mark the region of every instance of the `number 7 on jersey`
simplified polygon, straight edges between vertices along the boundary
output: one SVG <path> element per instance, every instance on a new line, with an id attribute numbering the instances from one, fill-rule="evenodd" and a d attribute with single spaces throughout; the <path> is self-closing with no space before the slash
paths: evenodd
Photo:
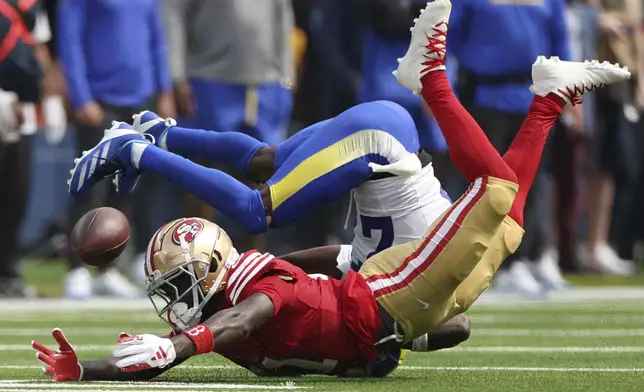
<path id="1" fill-rule="evenodd" d="M 373 217 L 360 215 L 360 219 L 362 228 L 363 236 L 367 238 L 372 238 L 372 231 L 380 231 L 381 235 L 380 240 L 375 250 L 367 255 L 367 259 L 372 256 L 392 246 L 394 239 L 394 229 L 392 217 Z"/>

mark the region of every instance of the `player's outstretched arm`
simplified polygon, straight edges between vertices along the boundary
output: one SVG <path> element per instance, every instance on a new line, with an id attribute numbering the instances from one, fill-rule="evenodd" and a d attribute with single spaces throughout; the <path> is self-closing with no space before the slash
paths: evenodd
<path id="1" fill-rule="evenodd" d="M 172 366 L 161 369 L 150 369 L 149 371 L 134 373 L 127 373 L 123 372 L 115 364 L 118 359 L 112 356 L 101 360 L 79 362 L 75 352 L 73 348 L 61 330 L 57 328 L 53 330 L 52 335 L 59 345 L 58 350 L 54 351 L 36 341 L 31 342 L 32 347 L 37 351 L 36 358 L 44 365 L 43 372 L 49 376 L 55 381 L 59 382 L 68 381 L 87 381 L 98 380 L 121 381 L 137 381 L 151 379 L 159 375 L 170 368 L 184 361 L 176 361 Z"/>
<path id="2" fill-rule="evenodd" d="M 251 333 L 260 327 L 275 314 L 275 307 L 272 301 L 265 293 L 255 293 L 234 307 L 218 312 L 203 323 L 186 330 L 182 333 L 171 338 L 163 338 L 153 335 L 144 335 L 130 336 L 119 341 L 121 347 L 112 354 L 120 359 L 114 364 L 124 372 L 134 372 L 147 371 L 154 368 L 164 368 L 195 355 L 228 350 L 245 341 Z"/>
<path id="3" fill-rule="evenodd" d="M 221 311 L 211 317 L 203 324 L 192 328 L 172 338 L 177 354 L 177 358 L 185 358 L 207 352 L 231 349 L 246 340 L 252 332 L 264 325 L 275 314 L 275 308 L 270 298 L 262 293 L 255 293 L 234 307 Z"/>

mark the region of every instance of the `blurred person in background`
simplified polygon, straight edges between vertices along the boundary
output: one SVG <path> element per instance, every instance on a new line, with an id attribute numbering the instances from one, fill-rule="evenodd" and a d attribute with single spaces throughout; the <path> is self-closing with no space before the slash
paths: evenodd
<path id="1" fill-rule="evenodd" d="M 642 152 L 631 148 L 638 145 L 631 138 L 631 123 L 637 121 L 638 115 L 634 103 L 644 109 L 644 88 L 642 67 L 644 66 L 644 43 L 642 33 L 642 2 L 638 0 L 594 0 L 595 4 L 599 5 L 599 32 L 597 52 L 597 58 L 602 61 L 612 61 L 628 66 L 633 76 L 630 84 L 625 83 L 618 87 L 612 87 L 597 93 L 597 132 L 593 147 L 594 163 L 589 181 L 588 197 L 589 211 L 589 226 L 588 247 L 583 249 L 582 258 L 586 265 L 597 272 L 618 275 L 630 275 L 635 272 L 632 261 L 621 259 L 609 242 L 609 236 L 614 209 L 616 179 L 620 179 L 624 189 L 623 196 L 633 192 L 632 185 L 635 185 L 635 163 Z"/>
<path id="2" fill-rule="evenodd" d="M 356 104 L 362 85 L 362 77 L 361 60 L 363 28 L 362 24 L 357 22 L 361 19 L 360 10 L 355 1 L 337 0 L 322 0 L 315 6 L 310 15 L 311 54 L 307 67 L 307 71 L 312 74 L 310 85 L 300 85 L 301 89 L 310 94 L 313 101 L 309 110 L 315 114 L 305 125 L 336 116 Z"/>
<path id="3" fill-rule="evenodd" d="M 569 113 L 556 123 L 551 142 L 551 160 L 549 165 L 549 171 L 552 178 L 551 221 L 552 228 L 548 240 L 549 244 L 543 254 L 541 261 L 542 268 L 532 270 L 539 279 L 543 271 L 558 265 L 562 272 L 577 273 L 582 270 L 578 258 L 579 223 L 585 204 L 582 190 L 584 173 L 586 139 L 592 132 L 595 105 L 593 93 L 585 97 L 582 108 L 583 116 L 580 127 Z M 570 40 L 570 49 L 572 61 L 578 61 L 596 57 L 596 42 L 597 30 L 596 9 L 586 0 L 567 0 L 566 15 Z M 570 285 L 563 279 L 542 279 L 542 282 L 556 289 L 566 288 Z M 555 272 L 545 276 L 557 276 Z"/>
<path id="4" fill-rule="evenodd" d="M 462 0 L 454 3 L 450 21 L 449 47 L 458 64 L 457 92 L 461 101 L 484 130 L 497 151 L 506 151 L 520 126 L 531 102 L 532 95 L 529 89 L 531 78 L 531 64 L 537 55 L 558 56 L 563 60 L 569 60 L 569 39 L 566 26 L 564 0 L 506 1 L 481 2 L 473 0 Z M 545 287 L 534 276 L 550 281 L 551 287 L 563 280 L 556 265 L 543 268 L 546 263 L 553 264 L 553 260 L 545 259 L 543 263 L 527 262 L 531 260 L 541 260 L 545 247 L 549 220 L 546 208 L 548 193 L 544 173 L 540 169 L 535 179 L 525 209 L 525 234 L 523 242 L 517 252 L 505 261 L 495 279 L 496 287 L 502 290 L 515 291 L 528 296 L 541 296 Z M 455 173 L 449 180 L 456 179 L 459 184 L 445 184 L 449 193 L 459 194 L 466 188 L 466 182 Z M 577 108 L 567 108 L 575 120 L 573 127 L 580 128 L 581 111 Z M 540 270 L 535 275 L 531 270 Z"/>
<path id="5" fill-rule="evenodd" d="M 304 63 L 300 66 L 292 116 L 291 130 L 303 129 L 312 124 L 337 115 L 356 104 L 361 82 L 361 65 L 362 25 L 358 23 L 360 16 L 354 1 L 338 0 L 298 0 L 294 5 L 296 24 L 307 34 L 308 42 Z M 294 250 L 336 244 L 345 243 L 353 238 L 353 232 L 344 229 L 342 216 L 348 211 L 348 198 L 342 198 L 313 211 L 309 216 L 287 229 L 293 231 L 288 249 L 284 249 L 277 253 L 287 253 Z"/>
<path id="6" fill-rule="evenodd" d="M 36 107 L 43 97 L 43 78 L 50 68 L 52 62 L 48 51 L 45 46 L 51 35 L 47 18 L 36 1 L 0 0 L 0 102 L 0 181 L 7 186 L 0 194 L 0 203 L 2 207 L 0 217 L 0 246 L 2 253 L 0 260 L 0 297 L 26 297 L 35 295 L 35 291 L 23 283 L 18 270 L 19 254 L 19 233 L 26 212 L 31 174 L 32 135 L 38 129 Z"/>
<path id="7" fill-rule="evenodd" d="M 175 114 L 165 41 L 160 11 L 156 0 L 132 0 L 124 1 L 102 0 L 59 0 L 57 16 L 57 43 L 58 57 L 66 80 L 68 97 L 76 132 L 77 149 L 79 153 L 93 147 L 114 120 L 129 121 L 133 113 L 153 107 L 163 116 L 171 116 Z M 130 298 L 138 296 L 138 290 L 115 267 L 104 270 L 94 279 L 73 252 L 70 252 L 70 270 L 65 280 L 65 294 L 67 298 L 80 299 L 88 298 L 93 294 L 104 294 Z M 107 205 L 119 208 L 128 213 L 129 208 L 122 200 L 118 199 L 109 182 L 72 201 L 69 214 L 69 232 L 80 216 L 92 208 Z M 135 220 L 134 225 L 134 236 L 141 225 Z M 147 238 L 144 232 L 140 237 Z"/>
<path id="8" fill-rule="evenodd" d="M 421 8 L 425 7 L 427 0 L 356 0 L 359 13 L 362 17 L 365 25 L 365 30 L 363 39 L 362 56 L 370 61 L 363 61 L 362 75 L 364 82 L 361 89 L 359 99 L 362 103 L 377 100 L 391 100 L 403 106 L 411 115 L 419 132 L 421 148 L 431 154 L 433 162 L 446 156 L 446 144 L 440 130 L 434 122 L 430 112 L 423 100 L 415 96 L 409 91 L 398 84 L 391 74 L 397 66 L 396 59 L 402 57 L 407 50 L 410 32 L 409 22 L 418 16 Z M 442 177 L 439 169 L 435 175 Z"/>
<path id="9" fill-rule="evenodd" d="M 291 115 L 292 95 L 290 89 L 294 87 L 294 67 L 290 44 L 291 35 L 294 30 L 294 20 L 291 0 L 162 0 L 166 33 L 169 47 L 171 71 L 180 124 L 193 128 L 206 129 L 222 132 L 234 131 L 244 133 L 270 145 L 275 145 L 285 139 Z M 250 238 L 245 233 L 227 228 L 230 234 L 251 247 L 262 247 L 256 238 Z M 188 215 L 211 215 L 213 210 L 195 207 L 193 202 Z M 232 223 L 222 217 L 224 227 Z"/>

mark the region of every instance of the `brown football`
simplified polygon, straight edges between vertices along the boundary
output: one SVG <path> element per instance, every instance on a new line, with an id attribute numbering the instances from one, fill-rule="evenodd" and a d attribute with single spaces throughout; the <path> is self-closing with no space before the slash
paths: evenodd
<path id="1" fill-rule="evenodd" d="M 70 244 L 72 249 L 79 257 L 83 262 L 89 265 L 99 267 L 104 267 L 119 256 L 125 248 L 130 237 L 130 225 L 125 215 L 120 211 L 116 209 L 108 207 L 101 207 L 92 210 L 86 213 L 78 220 L 73 229 L 70 238 Z"/>

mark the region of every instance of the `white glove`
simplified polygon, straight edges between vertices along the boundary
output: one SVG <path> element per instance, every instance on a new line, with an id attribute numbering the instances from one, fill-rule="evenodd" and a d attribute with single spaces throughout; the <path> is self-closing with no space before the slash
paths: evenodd
<path id="1" fill-rule="evenodd" d="M 116 366 L 124 372 L 132 372 L 155 368 L 164 368 L 176 360 L 176 354 L 174 346 L 171 340 L 167 338 L 162 338 L 155 335 L 148 334 L 138 335 L 134 336 L 126 333 L 122 333 L 117 341 L 120 347 L 113 352 L 113 356 L 121 359 L 116 362 Z"/>
<path id="2" fill-rule="evenodd" d="M 44 135 L 47 141 L 51 145 L 58 145 L 65 136 L 67 129 L 67 120 L 62 96 L 58 95 L 53 96 L 48 96 L 44 98 L 42 104 L 44 115 L 46 122 L 46 127 Z"/>

